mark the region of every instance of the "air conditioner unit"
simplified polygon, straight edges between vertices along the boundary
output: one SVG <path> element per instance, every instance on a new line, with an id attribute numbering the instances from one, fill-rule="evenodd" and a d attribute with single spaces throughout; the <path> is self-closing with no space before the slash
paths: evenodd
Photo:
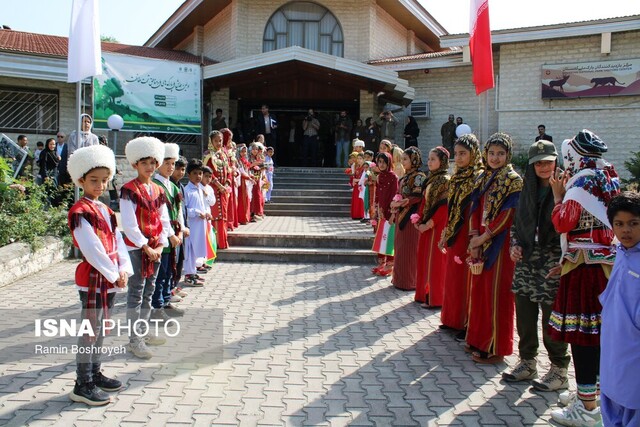
<path id="1" fill-rule="evenodd" d="M 409 106 L 409 114 L 415 118 L 430 118 L 431 114 L 430 109 L 430 101 L 413 101 Z"/>

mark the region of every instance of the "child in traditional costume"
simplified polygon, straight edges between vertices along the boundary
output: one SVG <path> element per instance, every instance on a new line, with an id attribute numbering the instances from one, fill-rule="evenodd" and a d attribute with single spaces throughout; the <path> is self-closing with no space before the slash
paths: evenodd
<path id="1" fill-rule="evenodd" d="M 228 248 L 227 228 L 229 199 L 232 188 L 231 182 L 232 178 L 232 172 L 230 171 L 229 160 L 223 148 L 223 136 L 221 132 L 214 130 L 209 134 L 209 147 L 210 153 L 204 158 L 204 165 L 212 169 L 213 173 L 213 177 L 211 185 L 215 192 L 216 202 L 213 212 L 213 225 L 215 229 L 217 238 L 217 249 L 224 249 Z"/>
<path id="2" fill-rule="evenodd" d="M 373 251 L 377 253 L 377 257 L 378 265 L 372 269 L 372 273 L 383 276 L 388 276 L 393 272 L 395 224 L 391 220 L 391 204 L 393 197 L 397 194 L 398 186 L 398 179 L 392 169 L 392 159 L 390 154 L 386 152 L 380 152 L 376 157 L 378 173 L 377 177 L 375 201 L 375 222 L 376 234 L 374 240 Z"/>
<path id="3" fill-rule="evenodd" d="M 163 251 L 169 244 L 168 238 L 175 235 L 170 223 L 164 190 L 151 180 L 155 171 L 164 159 L 164 144 L 158 139 L 151 137 L 139 137 L 128 142 L 125 148 L 126 159 L 137 172 L 137 177 L 121 186 L 120 211 L 125 240 L 135 274 L 129 284 L 127 302 L 127 321 L 132 325 L 139 320 L 146 321 L 138 324 L 144 324 L 149 320 L 152 297 Z M 130 348 L 134 356 L 145 359 L 151 358 L 153 354 L 146 345 L 162 345 L 166 340 L 161 337 L 151 336 L 142 328 L 134 332 L 132 327 L 130 334 Z"/>
<path id="4" fill-rule="evenodd" d="M 249 175 L 250 163 L 248 159 L 248 151 L 245 144 L 239 144 L 237 148 L 238 150 L 238 168 L 240 180 L 238 191 L 238 212 L 237 216 L 240 224 L 246 224 L 251 221 L 250 209 L 251 183 L 251 176 Z"/>
<path id="5" fill-rule="evenodd" d="M 427 164 L 429 172 L 421 208 L 416 214 L 415 228 L 420 232 L 417 253 L 417 276 L 415 301 L 423 303 L 424 308 L 442 307 L 446 269 L 446 256 L 438 247 L 439 241 L 447 221 L 447 200 L 450 176 L 448 175 L 449 153 L 444 147 L 439 146 L 430 151 Z"/>
<path id="6" fill-rule="evenodd" d="M 444 299 L 441 312 L 441 329 L 448 330 L 458 334 L 460 339 L 464 339 L 468 316 L 471 277 L 467 261 L 469 220 L 473 189 L 477 178 L 482 171 L 482 156 L 479 149 L 479 143 L 474 134 L 466 134 L 457 139 L 454 148 L 455 154 L 454 158 L 456 169 L 449 183 L 449 189 L 447 205 L 448 217 L 439 247 L 446 252 Z"/>
<path id="7" fill-rule="evenodd" d="M 607 152 L 607 145 L 596 135 L 588 130 L 582 130 L 572 139 L 564 140 L 561 148 L 565 172 L 561 175 L 558 170 L 550 180 L 556 206 L 552 212 L 552 220 L 557 232 L 561 233 L 562 261 L 560 283 L 549 321 L 551 338 L 570 343 L 577 386 L 577 397 L 564 409 L 552 411 L 552 419 L 563 425 L 567 425 L 577 418 L 595 423 L 600 420 L 600 411 L 596 402 L 599 370 L 601 313 L 602 309 L 598 296 L 604 291 L 615 259 L 612 243 L 614 236 L 606 211 L 608 204 L 620 191 L 620 183 L 615 169 L 601 157 Z"/>
<path id="8" fill-rule="evenodd" d="M 177 251 L 183 240 L 183 234 L 184 222 L 182 216 L 182 194 L 180 189 L 169 179 L 175 170 L 175 163 L 179 158 L 179 146 L 174 143 L 164 143 L 165 152 L 164 159 L 153 178 L 153 182 L 162 188 L 166 197 L 166 204 L 171 226 L 175 234 L 169 238 L 170 245 L 164 248 L 161 258 L 160 267 L 156 280 L 154 293 L 152 297 L 152 309 L 151 317 L 165 321 L 170 317 L 182 316 L 185 312 L 171 303 L 171 286 L 177 273 Z"/>
<path id="9" fill-rule="evenodd" d="M 266 179 L 268 187 L 265 198 L 265 203 L 271 203 L 271 196 L 273 188 L 274 167 L 275 165 L 273 158 L 274 152 L 274 147 L 267 147 L 266 152 L 265 161 L 264 161 L 266 172 Z"/>
<path id="10" fill-rule="evenodd" d="M 185 244 L 185 259 L 184 263 L 185 279 L 185 284 L 196 287 L 200 277 L 197 273 L 198 264 L 202 264 L 207 255 L 207 221 L 212 220 L 211 208 L 209 204 L 205 202 L 205 194 L 203 190 L 202 180 L 204 171 L 203 162 L 197 159 L 192 159 L 187 166 L 187 174 L 190 182 L 185 186 L 184 201 L 190 226 L 190 235 Z"/>
<path id="11" fill-rule="evenodd" d="M 101 349 L 104 338 L 104 332 L 101 326 L 103 319 L 108 319 L 108 313 L 114 306 L 115 294 L 127 285 L 128 278 L 134 274 L 126 246 L 119 230 L 114 212 L 108 207 L 99 201 L 99 197 L 104 191 L 115 172 L 115 158 L 113 153 L 108 147 L 96 145 L 77 149 L 70 157 L 68 163 L 68 171 L 74 183 L 83 189 L 85 195 L 70 208 L 68 215 L 68 222 L 74 245 L 83 253 L 83 260 L 76 268 L 75 280 L 79 293 L 82 310 L 82 319 L 89 319 L 97 336 L 82 335 L 78 339 L 78 348 L 86 350 L 76 354 L 76 373 L 77 377 L 74 388 L 70 395 L 71 400 L 94 406 L 104 405 L 110 402 L 110 397 L 103 391 L 117 391 L 123 386 L 120 381 L 106 377 L 101 371 Z"/>
<path id="12" fill-rule="evenodd" d="M 487 364 L 498 363 L 513 352 L 514 311 L 514 295 L 511 288 L 515 266 L 509 255 L 510 243 L 510 232 L 522 186 L 522 180 L 511 165 L 512 151 L 512 141 L 509 135 L 502 133 L 496 133 L 490 136 L 484 147 L 483 158 L 486 169 L 479 177 L 474 192 L 471 211 L 469 235 L 471 238 L 469 244 L 472 266 L 482 264 L 481 272 L 472 276 L 469 316 L 466 338 L 467 344 L 473 350 L 473 360 L 478 363 Z"/>
<path id="13" fill-rule="evenodd" d="M 422 200 L 426 182 L 426 175 L 418 169 L 422 166 L 421 151 L 416 147 L 409 147 L 404 152 L 401 159 L 405 175 L 400 179 L 398 192 L 391 203 L 392 215 L 391 220 L 395 222 L 396 226 L 394 245 L 395 253 L 392 283 L 398 289 L 409 291 L 415 290 L 416 284 L 417 260 L 417 249 L 419 233 L 410 221 L 411 215 L 417 213 Z"/>
<path id="14" fill-rule="evenodd" d="M 355 220 L 362 220 L 364 217 L 364 203 L 363 198 L 360 197 L 360 181 L 364 172 L 364 156 L 362 152 L 356 154 L 355 170 L 352 181 L 351 215 L 351 218 Z"/>

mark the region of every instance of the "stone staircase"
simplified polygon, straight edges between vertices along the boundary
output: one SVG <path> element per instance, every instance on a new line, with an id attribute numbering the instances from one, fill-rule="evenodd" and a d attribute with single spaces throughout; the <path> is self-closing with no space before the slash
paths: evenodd
<path id="1" fill-rule="evenodd" d="M 374 264 L 375 258 L 371 250 L 373 235 L 371 226 L 351 219 L 350 214 L 351 191 L 348 178 L 342 169 L 302 168 L 277 168 L 274 179 L 274 189 L 271 203 L 265 206 L 265 220 L 248 224 L 229 233 L 230 248 L 218 251 L 218 261 L 243 262 L 329 263 L 346 264 Z"/>
<path id="2" fill-rule="evenodd" d="M 288 216 L 341 217 L 350 216 L 350 203 L 352 191 L 349 185 L 349 177 L 345 174 L 343 169 L 335 168 L 277 168 L 275 174 L 271 203 L 265 205 L 265 213 L 269 216 Z"/>

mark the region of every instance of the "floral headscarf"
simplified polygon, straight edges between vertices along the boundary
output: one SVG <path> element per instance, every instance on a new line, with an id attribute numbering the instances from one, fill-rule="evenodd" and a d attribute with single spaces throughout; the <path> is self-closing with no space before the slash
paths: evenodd
<path id="1" fill-rule="evenodd" d="M 416 170 L 420 168 L 422 165 L 422 156 L 421 152 L 417 147 L 413 146 L 410 147 L 404 150 L 404 154 L 408 155 L 410 159 L 412 169 Z"/>
<path id="2" fill-rule="evenodd" d="M 426 189 L 424 193 L 424 202 L 421 214 L 421 223 L 426 223 L 435 213 L 439 207 L 447 203 L 447 199 L 449 188 L 450 175 L 448 175 L 449 157 L 449 152 L 443 146 L 439 146 L 429 151 L 435 153 L 438 157 L 440 161 L 440 167 L 436 170 L 429 173 L 426 184 Z"/>
<path id="3" fill-rule="evenodd" d="M 482 157 L 479 147 L 479 142 L 474 134 L 466 134 L 457 139 L 455 145 L 460 145 L 470 152 L 470 162 L 468 166 L 464 168 L 457 168 L 449 183 L 448 208 L 448 221 L 445 230 L 445 239 L 449 247 L 453 246 L 458 233 L 466 221 L 465 212 L 472 200 L 471 196 L 473 192 L 476 179 L 483 170 Z"/>

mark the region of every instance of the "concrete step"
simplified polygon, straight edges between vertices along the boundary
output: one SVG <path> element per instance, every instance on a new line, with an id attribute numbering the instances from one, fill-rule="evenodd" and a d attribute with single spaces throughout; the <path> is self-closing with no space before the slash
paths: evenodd
<path id="1" fill-rule="evenodd" d="M 315 195 L 307 196 L 309 195 L 290 196 L 272 195 L 272 204 L 293 204 L 298 203 L 320 205 L 327 203 L 343 205 L 350 205 L 351 201 L 351 194 L 346 193 L 341 196 L 333 196 L 329 197 L 325 195 Z"/>
<path id="2" fill-rule="evenodd" d="M 272 198 L 283 197 L 306 197 L 304 196 L 315 197 L 322 196 L 328 198 L 332 198 L 351 197 L 352 191 L 349 187 L 342 189 L 300 189 L 282 188 L 275 186 L 272 192 Z"/>
<path id="3" fill-rule="evenodd" d="M 341 212 L 345 210 L 350 211 L 350 206 L 343 204 L 322 203 L 318 204 L 314 203 L 280 203 L 274 200 L 273 202 L 265 205 L 265 210 L 289 210 L 293 211 L 302 210 L 329 211 L 337 211 Z"/>
<path id="4" fill-rule="evenodd" d="M 313 174 L 325 176 L 326 175 L 337 175 L 341 174 L 344 175 L 344 168 L 316 168 L 294 167 L 276 167 L 274 171 L 275 173 L 296 174 Z"/>
<path id="5" fill-rule="evenodd" d="M 289 175 L 285 176 L 281 175 L 276 175 L 274 178 L 274 185 L 280 185 L 284 186 L 290 183 L 306 182 L 316 183 L 325 185 L 334 184 L 342 184 L 349 183 L 349 177 L 345 175 L 346 176 L 334 177 L 330 177 L 307 175 Z"/>
<path id="6" fill-rule="evenodd" d="M 370 250 L 373 244 L 373 233 L 368 235 L 364 232 L 362 236 L 342 236 L 322 234 L 283 234 L 266 232 L 250 233 L 243 233 L 240 228 L 240 232 L 229 233 L 228 237 L 229 243 L 232 248 L 239 247 L 252 247 L 256 249 L 268 247 L 276 247 L 286 249 L 304 248 L 325 249 L 333 249 Z"/>
<path id="7" fill-rule="evenodd" d="M 320 189 L 343 190 L 348 190 L 352 188 L 349 184 L 347 180 L 340 182 L 330 182 L 326 183 L 319 181 L 293 181 L 285 183 L 280 182 L 276 180 L 274 182 L 274 189 L 278 188 L 293 189 Z"/>
<path id="8" fill-rule="evenodd" d="M 321 217 L 349 217 L 350 211 L 348 206 L 346 210 L 344 210 L 320 211 L 309 209 L 291 210 L 271 208 L 265 208 L 265 213 L 270 216 L 276 216 L 280 217 L 283 216 L 290 217 L 288 216 L 299 217 L 314 217 L 312 216 Z"/>
<path id="9" fill-rule="evenodd" d="M 231 246 L 230 248 L 218 251 L 217 257 L 217 261 L 250 262 L 272 262 L 295 263 L 329 263 L 358 265 L 365 264 L 375 264 L 375 255 L 371 250 L 361 249 L 317 248 L 293 248 L 271 247 L 237 246 Z"/>

